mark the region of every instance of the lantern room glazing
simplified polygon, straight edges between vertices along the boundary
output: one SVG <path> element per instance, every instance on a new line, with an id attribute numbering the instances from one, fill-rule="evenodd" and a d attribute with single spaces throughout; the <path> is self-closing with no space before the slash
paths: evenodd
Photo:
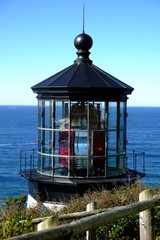
<path id="1" fill-rule="evenodd" d="M 38 108 L 38 172 L 42 174 L 60 178 L 103 178 L 120 175 L 126 173 L 126 101 L 117 102 L 80 100 L 78 101 L 54 99 L 55 100 L 39 99 Z"/>

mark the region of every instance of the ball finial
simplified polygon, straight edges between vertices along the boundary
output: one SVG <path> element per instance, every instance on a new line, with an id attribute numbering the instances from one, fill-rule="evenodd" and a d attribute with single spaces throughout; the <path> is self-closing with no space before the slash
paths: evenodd
<path id="1" fill-rule="evenodd" d="M 80 34 L 76 37 L 74 41 L 74 46 L 75 44 L 76 49 L 81 50 L 79 49 L 86 51 L 87 51 L 91 48 L 93 44 L 93 40 L 92 39 L 88 34 L 83 33 L 81 34 Z"/>
<path id="2" fill-rule="evenodd" d="M 75 38 L 74 43 L 75 46 L 78 51 L 77 52 L 78 57 L 76 61 L 75 62 L 79 64 L 80 63 L 90 63 L 91 65 L 92 61 L 89 58 L 89 54 L 90 54 L 89 50 L 92 46 L 93 45 L 93 41 L 91 37 L 87 34 L 85 34 L 84 32 L 80 34 Z"/>

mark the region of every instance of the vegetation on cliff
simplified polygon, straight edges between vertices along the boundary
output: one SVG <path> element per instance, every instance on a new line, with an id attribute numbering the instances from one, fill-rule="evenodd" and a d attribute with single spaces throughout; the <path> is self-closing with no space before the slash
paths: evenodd
<path id="1" fill-rule="evenodd" d="M 51 216 L 57 213 L 50 210 L 45 209 L 37 196 L 38 205 L 36 207 L 28 209 L 26 207 L 26 195 L 24 194 L 16 198 L 8 197 L 1 206 L 0 213 L 0 239 L 5 239 L 10 237 L 19 235 L 30 232 L 35 231 L 35 227 L 32 222 L 32 219 L 39 217 Z M 90 191 L 85 194 L 81 197 L 78 197 L 70 200 L 65 208 L 58 213 L 61 214 L 77 212 L 85 211 L 87 204 L 94 201 L 97 205 L 97 209 L 110 208 L 116 206 L 123 206 L 135 202 L 139 201 L 139 193 L 145 189 L 150 187 L 143 185 L 138 181 L 131 185 L 132 186 L 127 185 L 109 190 L 104 189 L 100 191 Z M 118 221 L 106 226 L 103 226 L 97 229 L 97 239 L 107 239 L 114 240 L 112 239 L 122 240 L 124 239 L 129 240 L 138 239 L 139 225 L 139 218 L 138 214 L 124 219 L 119 219 Z M 160 206 L 154 208 L 156 240 L 160 239 Z M 160 193 L 160 188 L 152 188 L 152 190 L 155 195 Z M 74 237 L 74 239 L 80 240 L 85 239 L 85 234 L 81 236 Z M 65 223 L 61 222 L 63 224 Z"/>

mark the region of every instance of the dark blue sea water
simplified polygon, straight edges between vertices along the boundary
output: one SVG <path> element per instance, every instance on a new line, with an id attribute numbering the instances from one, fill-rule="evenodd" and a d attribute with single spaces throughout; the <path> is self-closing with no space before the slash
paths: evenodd
<path id="1" fill-rule="evenodd" d="M 135 149 L 141 152 L 145 151 L 146 173 L 146 177 L 141 181 L 144 183 L 153 186 L 160 186 L 160 107 L 129 107 L 128 110 L 128 121 L 127 119 L 128 125 L 127 134 L 128 138 L 127 138 L 129 145 L 128 143 L 128 148 Z"/>
<path id="2" fill-rule="evenodd" d="M 0 200 L 6 199 L 9 195 L 15 197 L 22 193 L 28 193 L 28 188 L 27 181 L 19 175 L 19 168 L 20 150 L 25 149 L 30 149 L 37 148 L 37 106 L 0 106 Z M 143 183 L 148 184 L 154 186 L 160 186 L 160 107 L 128 107 L 127 132 L 128 148 L 134 150 L 134 149 L 143 152 L 144 150 L 146 157 L 146 177 L 142 181 Z"/>
<path id="3" fill-rule="evenodd" d="M 20 149 L 30 149 L 36 147 L 37 139 L 37 107 L 33 106 L 24 106 L 26 107 L 18 106 L 13 107 L 5 106 L 0 106 L 0 200 L 6 199 L 9 195 L 15 197 L 22 193 L 27 193 L 27 181 L 19 175 Z"/>

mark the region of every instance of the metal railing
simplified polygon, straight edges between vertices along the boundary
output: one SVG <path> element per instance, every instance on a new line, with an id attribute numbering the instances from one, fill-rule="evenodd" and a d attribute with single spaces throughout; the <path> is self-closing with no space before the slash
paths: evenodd
<path id="1" fill-rule="evenodd" d="M 126 162 L 127 168 L 131 169 L 135 171 L 141 172 L 141 173 L 145 174 L 145 152 L 141 152 L 134 150 L 127 149 L 126 160 Z"/>
<path id="2" fill-rule="evenodd" d="M 30 177 L 31 177 L 33 170 L 37 170 L 37 157 L 36 150 L 34 149 L 24 149 L 26 150 L 21 150 L 20 153 L 20 174 L 26 175 L 29 170 L 29 173 Z"/>
<path id="3" fill-rule="evenodd" d="M 26 149 L 20 151 L 20 174 L 26 176 L 31 177 L 33 171 L 37 171 L 37 153 L 35 149 Z M 140 152 L 133 150 L 127 149 L 126 158 L 126 168 L 140 173 L 145 174 L 145 154 L 144 152 Z M 52 173 L 54 169 L 50 169 Z"/>

